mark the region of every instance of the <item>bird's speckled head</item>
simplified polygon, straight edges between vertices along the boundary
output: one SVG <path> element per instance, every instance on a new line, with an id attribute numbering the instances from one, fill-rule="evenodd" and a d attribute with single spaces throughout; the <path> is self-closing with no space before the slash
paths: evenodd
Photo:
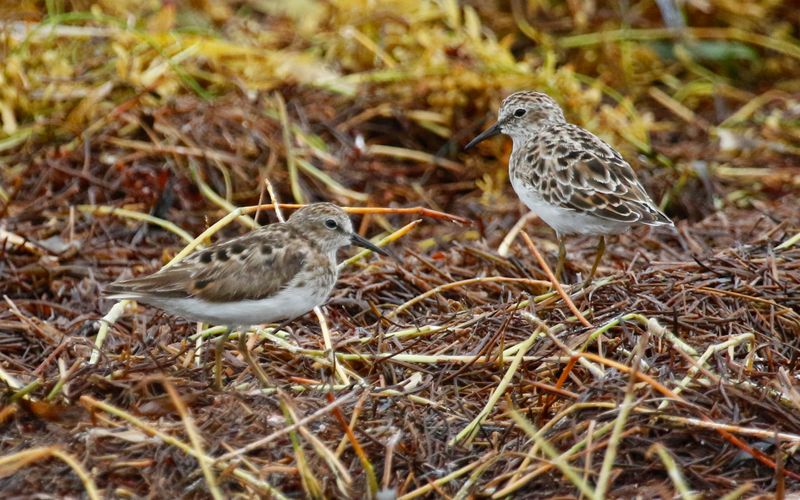
<path id="1" fill-rule="evenodd" d="M 302 208 L 294 212 L 287 221 L 303 235 L 314 241 L 326 251 L 334 250 L 350 244 L 353 231 L 352 224 L 347 214 L 339 207 L 330 203 L 315 203 Z"/>
<path id="2" fill-rule="evenodd" d="M 354 232 L 352 224 L 346 212 L 336 205 L 329 203 L 314 203 L 299 209 L 290 216 L 286 223 L 290 224 L 304 236 L 313 241 L 325 252 L 334 252 L 339 248 L 353 244 L 387 255 L 385 251 L 377 247 Z"/>
<path id="3" fill-rule="evenodd" d="M 511 136 L 515 141 L 526 138 L 536 133 L 538 129 L 548 125 L 566 123 L 564 115 L 560 107 L 554 100 L 544 93 L 532 91 L 522 91 L 509 95 L 501 104 L 497 121 L 494 125 L 476 137 L 464 149 L 469 149 L 478 143 L 490 137 L 501 133 Z"/>
<path id="4" fill-rule="evenodd" d="M 544 93 L 532 91 L 521 91 L 508 96 L 501 104 L 498 117 L 502 132 L 513 137 L 518 134 L 530 135 L 533 131 L 547 124 L 565 123 L 565 118 L 563 112 L 557 103 L 550 97 Z"/>

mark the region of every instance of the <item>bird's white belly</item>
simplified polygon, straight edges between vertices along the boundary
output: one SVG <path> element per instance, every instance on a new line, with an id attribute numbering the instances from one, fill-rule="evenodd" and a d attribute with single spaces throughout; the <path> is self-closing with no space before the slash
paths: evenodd
<path id="1" fill-rule="evenodd" d="M 310 311 L 315 307 L 324 303 L 330 293 L 330 289 L 306 287 L 289 287 L 268 298 L 227 302 L 211 302 L 193 297 L 164 300 L 161 304 L 152 304 L 162 308 L 173 314 L 179 315 L 195 321 L 218 325 L 252 325 L 266 323 L 277 322 L 298 317 Z"/>
<path id="2" fill-rule="evenodd" d="M 536 191 L 527 186 L 522 185 L 518 182 L 514 182 L 514 177 L 512 177 L 512 185 L 516 193 L 526 206 L 560 235 L 578 234 L 591 235 L 598 235 L 615 234 L 624 232 L 630 228 L 630 224 L 600 218 L 573 210 L 559 207 L 543 200 Z"/>

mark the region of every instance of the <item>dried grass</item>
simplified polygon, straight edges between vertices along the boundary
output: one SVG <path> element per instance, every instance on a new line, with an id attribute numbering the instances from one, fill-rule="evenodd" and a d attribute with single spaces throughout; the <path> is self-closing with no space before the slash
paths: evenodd
<path id="1" fill-rule="evenodd" d="M 20 3 L 6 10 L 0 34 L 0 294 L 0 489 L 7 495 L 169 496 L 388 497 L 548 496 L 629 497 L 636 495 L 729 498 L 798 491 L 800 427 L 797 367 L 800 325 L 800 171 L 797 165 L 800 47 L 788 28 L 800 22 L 791 2 L 686 2 L 684 17 L 649 2 L 630 2 L 625 12 L 589 2 L 510 2 L 508 9 L 480 2 L 460 6 L 455 0 L 245 2 L 75 2 Z M 280 331 L 261 327 L 226 344 L 223 391 L 213 391 L 213 345 L 225 328 L 200 329 L 146 307 L 115 306 L 98 293 L 105 282 L 159 268 L 216 238 L 231 236 L 273 220 L 264 190 L 268 179 L 280 200 L 329 200 L 349 206 L 363 234 L 379 234 L 401 260 L 356 256 L 343 262 L 341 283 L 318 319 L 310 315 Z M 592 287 L 550 291 L 554 234 L 540 223 L 516 224 L 525 211 L 506 182 L 507 141 L 490 141 L 468 156 L 459 148 L 488 121 L 500 98 L 516 88 L 544 89 L 564 104 L 569 118 L 602 135 L 631 159 L 649 191 L 678 224 L 675 232 L 642 228 L 613 240 Z M 577 237 L 569 242 L 568 280 L 574 284 L 587 272 L 595 242 Z"/>

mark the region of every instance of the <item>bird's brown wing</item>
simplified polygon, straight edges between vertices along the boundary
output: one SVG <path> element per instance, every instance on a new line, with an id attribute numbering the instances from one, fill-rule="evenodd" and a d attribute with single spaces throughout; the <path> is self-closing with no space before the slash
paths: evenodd
<path id="1" fill-rule="evenodd" d="M 630 223 L 638 222 L 655 225 L 672 224 L 666 216 L 660 212 L 637 179 L 631 167 L 616 150 L 594 135 L 578 127 L 570 126 L 562 136 L 562 140 L 542 146 L 539 161 L 545 162 L 543 182 L 548 183 L 545 191 L 550 197 L 549 202 L 583 213 L 588 213 L 607 220 Z"/>
<path id="2" fill-rule="evenodd" d="M 179 263 L 150 275 L 112 283 L 106 287 L 106 292 L 110 297 L 140 299 L 148 297 L 159 298 L 177 298 L 196 297 L 212 302 L 223 302 L 248 299 L 252 300 L 268 298 L 287 286 L 303 267 L 309 252 L 309 243 L 282 224 L 274 224 L 226 242 L 216 244 L 206 249 L 194 253 Z"/>

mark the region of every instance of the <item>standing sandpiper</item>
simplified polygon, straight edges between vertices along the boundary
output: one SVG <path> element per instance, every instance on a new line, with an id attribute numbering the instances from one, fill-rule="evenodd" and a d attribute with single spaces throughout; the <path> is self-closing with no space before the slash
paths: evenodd
<path id="1" fill-rule="evenodd" d="M 501 133 L 512 137 L 513 146 L 509 164 L 510 179 L 515 192 L 528 207 L 555 231 L 559 241 L 559 255 L 556 276 L 560 276 L 564 264 L 565 254 L 564 236 L 572 234 L 600 235 L 596 256 L 586 284 L 590 284 L 605 249 L 605 236 L 624 232 L 637 223 L 672 226 L 671 220 L 658 209 L 636 178 L 632 169 L 616 150 L 598 137 L 582 128 L 567 122 L 561 109 L 555 101 L 546 94 L 532 91 L 521 91 L 508 96 L 501 105 L 497 122 L 467 144 L 467 150 L 483 140 Z"/>
<path id="2" fill-rule="evenodd" d="M 294 319 L 325 303 L 333 288 L 338 276 L 336 253 L 339 248 L 354 244 L 387 256 L 385 251 L 353 232 L 351 221 L 342 209 L 330 203 L 317 203 L 299 209 L 284 223 L 271 224 L 243 236 L 213 245 L 151 275 L 116 282 L 107 286 L 105 292 L 109 298 L 137 300 L 190 320 L 229 326 L 229 332 L 243 326 Z M 217 387 L 221 384 L 220 361 L 227 333 L 217 343 Z"/>

